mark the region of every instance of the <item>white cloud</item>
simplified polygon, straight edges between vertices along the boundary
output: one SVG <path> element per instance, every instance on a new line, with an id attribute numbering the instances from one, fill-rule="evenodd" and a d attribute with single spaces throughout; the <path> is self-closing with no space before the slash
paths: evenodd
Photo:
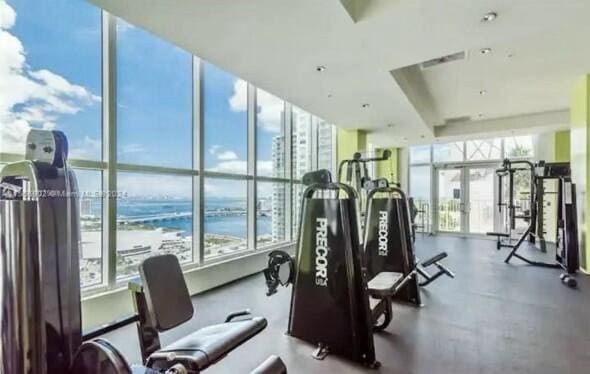
<path id="1" fill-rule="evenodd" d="M 244 198 L 247 194 L 247 187 L 245 181 L 225 180 L 206 180 L 204 186 L 206 197 L 225 198 Z"/>
<path id="2" fill-rule="evenodd" d="M 229 104 L 232 111 L 238 112 L 242 112 L 247 110 L 247 83 L 239 78 L 234 81 L 234 90 L 232 95 L 229 100 Z"/>
<path id="3" fill-rule="evenodd" d="M 237 154 L 234 151 L 228 150 L 217 154 L 217 156 L 218 160 L 225 161 L 230 161 L 237 160 L 238 158 Z"/>
<path id="4" fill-rule="evenodd" d="M 257 92 L 257 114 L 258 126 L 264 130 L 269 132 L 278 133 L 281 131 L 284 108 L 284 101 L 273 95 L 259 89 Z M 239 112 L 247 111 L 247 83 L 237 78 L 234 83 L 233 93 L 229 100 L 229 105 L 232 111 Z"/>
<path id="5" fill-rule="evenodd" d="M 258 109 L 257 118 L 258 121 L 257 125 L 267 132 L 280 133 L 281 131 L 284 108 L 284 101 L 273 95 L 259 89 L 257 92 L 257 103 Z"/>
<path id="6" fill-rule="evenodd" d="M 215 155 L 221 147 L 220 145 L 214 145 L 210 147 L 209 150 L 208 150 L 211 155 Z"/>
<path id="7" fill-rule="evenodd" d="M 120 151 L 121 154 L 127 154 L 140 153 L 145 151 L 145 149 L 142 145 L 135 143 L 131 143 L 129 144 L 125 144 Z"/>
<path id="8" fill-rule="evenodd" d="M 98 139 L 94 139 L 88 136 L 81 140 L 70 145 L 69 157 L 76 159 L 99 159 L 101 154 L 101 141 Z"/>
<path id="9" fill-rule="evenodd" d="M 224 173 L 241 174 L 245 174 L 247 171 L 247 161 L 241 160 L 234 160 L 228 161 L 219 162 L 216 166 L 211 169 L 212 171 Z"/>
<path id="10" fill-rule="evenodd" d="M 273 162 L 271 161 L 263 161 L 259 160 L 258 162 L 257 160 L 257 173 L 258 175 L 269 176 L 273 176 Z"/>
<path id="11" fill-rule="evenodd" d="M 26 62 L 26 51 L 20 40 L 8 31 L 14 24 L 16 20 L 16 12 L 4 0 L 0 0 L 0 151 L 22 153 L 27 133 L 32 127 L 41 128 L 54 128 L 62 115 L 79 113 L 85 106 L 93 105 L 101 99 L 85 88 L 71 83 L 63 77 L 45 69 L 37 70 L 32 70 Z"/>
<path id="12" fill-rule="evenodd" d="M 10 28 L 14 25 L 16 17 L 16 14 L 14 10 L 4 1 L 0 1 L 0 29 L 6 29 Z"/>

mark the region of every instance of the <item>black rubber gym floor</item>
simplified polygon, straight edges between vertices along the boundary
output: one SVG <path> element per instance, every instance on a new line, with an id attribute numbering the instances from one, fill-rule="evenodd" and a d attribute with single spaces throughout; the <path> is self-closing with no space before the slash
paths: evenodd
<path id="1" fill-rule="evenodd" d="M 532 373 L 536 374 L 577 373 L 590 373 L 590 277 L 578 275 L 579 289 L 568 289 L 559 279 L 560 270 L 531 267 L 520 263 L 516 258 L 509 266 L 503 262 L 508 250 L 496 251 L 494 241 L 439 236 L 418 238 L 417 254 L 424 258 L 441 250 L 446 250 L 450 256 L 443 261 L 457 274 L 455 279 L 443 277 L 423 290 L 423 308 L 400 305 L 394 307 L 394 320 L 384 333 L 377 334 L 375 339 L 376 353 L 382 366 L 376 373 L 423 373 L 427 374 L 450 373 Z M 323 361 L 316 361 L 310 356 L 314 347 L 285 335 L 291 289 L 280 288 L 278 293 L 270 298 L 266 297 L 263 276 L 258 274 L 194 297 L 196 316 L 184 326 L 163 335 L 161 340 L 165 344 L 183 336 L 192 329 L 223 321 L 228 312 L 250 307 L 254 315 L 266 316 L 269 323 L 267 329 L 209 369 L 206 373 L 246 373 L 273 353 L 282 357 L 290 373 L 359 373 L 372 371 L 331 355 Z M 135 328 L 130 326 L 107 337 L 126 355 L 130 362 L 139 362 L 139 352 Z M 537 251 L 528 247 L 521 252 L 534 255 Z"/>

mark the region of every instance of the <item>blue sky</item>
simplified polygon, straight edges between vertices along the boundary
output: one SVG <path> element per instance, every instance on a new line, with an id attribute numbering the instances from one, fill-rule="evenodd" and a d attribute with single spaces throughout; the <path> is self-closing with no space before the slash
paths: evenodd
<path id="1" fill-rule="evenodd" d="M 192 135 L 192 83 L 191 76 L 192 58 L 191 54 L 119 19 L 117 49 L 117 87 L 118 157 L 120 162 L 190 168 L 192 163 L 191 147 Z M 10 31 L 23 45 L 27 69 L 34 71 L 45 69 L 65 79 L 73 85 L 81 86 L 94 96 L 101 97 L 100 10 L 84 1 L 58 0 L 47 1 L 19 0 L 7 0 L 16 13 L 16 21 Z M 204 68 L 204 82 L 205 164 L 207 169 L 231 172 L 245 172 L 246 148 L 246 83 L 206 62 Z M 57 128 L 65 131 L 70 141 L 74 157 L 93 159 L 100 159 L 101 117 L 101 103 L 96 101 L 87 105 L 79 105 L 77 113 L 61 113 L 53 119 Z M 259 159 L 271 161 L 271 138 L 281 131 L 273 126 L 259 126 Z M 31 104 L 26 102 L 14 107 L 21 108 Z M 32 126 L 40 126 L 32 121 Z"/>
<path id="2" fill-rule="evenodd" d="M 101 11 L 84 1 L 60 0 L 45 1 L 23 0 L 0 0 L 0 9 L 3 21 L 0 32 L 15 43 L 10 51 L 8 47 L 0 52 L 18 62 L 7 75 L 21 83 L 26 94 L 9 97 L 4 108 L 0 105 L 0 117 L 5 122 L 0 145 L 10 152 L 20 152 L 29 127 L 57 128 L 64 131 L 70 140 L 71 157 L 99 160 L 101 155 Z M 192 54 L 119 19 L 117 29 L 117 88 L 118 162 L 186 168 L 192 167 L 191 145 L 192 141 Z M 205 144 L 205 169 L 232 173 L 246 173 L 247 144 L 246 127 L 247 83 L 210 64 L 204 63 L 203 115 Z M 270 175 L 272 137 L 282 134 L 281 120 L 284 103 L 278 98 L 259 90 L 258 127 L 258 166 L 260 174 Z M 85 173 L 95 184 L 99 182 L 99 172 Z"/>

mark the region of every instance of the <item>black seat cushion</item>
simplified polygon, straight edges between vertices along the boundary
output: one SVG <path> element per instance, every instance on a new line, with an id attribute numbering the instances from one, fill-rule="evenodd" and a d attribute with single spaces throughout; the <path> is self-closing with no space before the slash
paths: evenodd
<path id="1" fill-rule="evenodd" d="M 380 272 L 373 278 L 368 282 L 368 288 L 370 296 L 382 298 L 383 297 L 389 297 L 393 296 L 396 286 L 402 281 L 404 277 L 402 273 L 396 272 Z"/>
<path id="2" fill-rule="evenodd" d="M 204 369 L 217 361 L 261 331 L 267 326 L 267 320 L 261 317 L 255 317 L 251 319 L 214 325 L 203 328 L 177 341 L 154 353 L 148 359 L 148 367 L 155 369 L 165 369 L 170 367 L 175 364 L 180 363 L 190 370 L 199 371 Z"/>
<path id="3" fill-rule="evenodd" d="M 435 263 L 440 261 L 448 256 L 449 255 L 445 252 L 442 252 L 438 254 L 429 259 L 428 259 L 423 262 L 422 261 L 422 266 L 426 267 L 431 265 Z"/>
<path id="4" fill-rule="evenodd" d="M 143 290 L 145 294 L 152 321 L 158 331 L 165 331 L 175 327 L 191 319 L 194 313 L 193 306 L 180 264 L 176 256 L 168 254 L 151 257 L 146 259 L 140 265 L 139 270 L 143 285 Z"/>

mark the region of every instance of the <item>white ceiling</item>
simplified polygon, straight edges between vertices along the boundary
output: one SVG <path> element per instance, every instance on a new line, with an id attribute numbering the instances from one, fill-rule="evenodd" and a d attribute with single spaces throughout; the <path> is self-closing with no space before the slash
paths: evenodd
<path id="1" fill-rule="evenodd" d="M 493 131 L 510 131 L 534 116 L 534 128 L 566 127 L 570 90 L 576 77 L 590 70 L 590 21 L 590 0 L 446 0 L 163 0 L 89 0 L 108 11 L 150 31 L 233 73 L 250 82 L 342 127 L 368 129 L 371 133 L 370 139 L 378 145 L 387 146 L 429 141 L 435 137 L 486 133 L 486 126 L 477 122 L 492 121 L 499 127 Z M 469 52 L 466 60 L 448 63 L 425 70 L 407 67 L 435 58 L 462 51 Z M 446 118 L 472 116 L 473 120 L 441 126 Z M 480 21 L 484 13 L 494 10 L 500 16 L 494 21 L 486 24 Z M 477 51 L 485 47 L 493 48 L 492 53 L 484 56 Z M 315 70 L 319 64 L 328 69 L 321 74 Z M 361 107 L 362 103 L 370 103 L 368 110 Z M 401 81 L 398 72 L 407 73 Z M 483 88 L 488 95 L 478 95 Z"/>

